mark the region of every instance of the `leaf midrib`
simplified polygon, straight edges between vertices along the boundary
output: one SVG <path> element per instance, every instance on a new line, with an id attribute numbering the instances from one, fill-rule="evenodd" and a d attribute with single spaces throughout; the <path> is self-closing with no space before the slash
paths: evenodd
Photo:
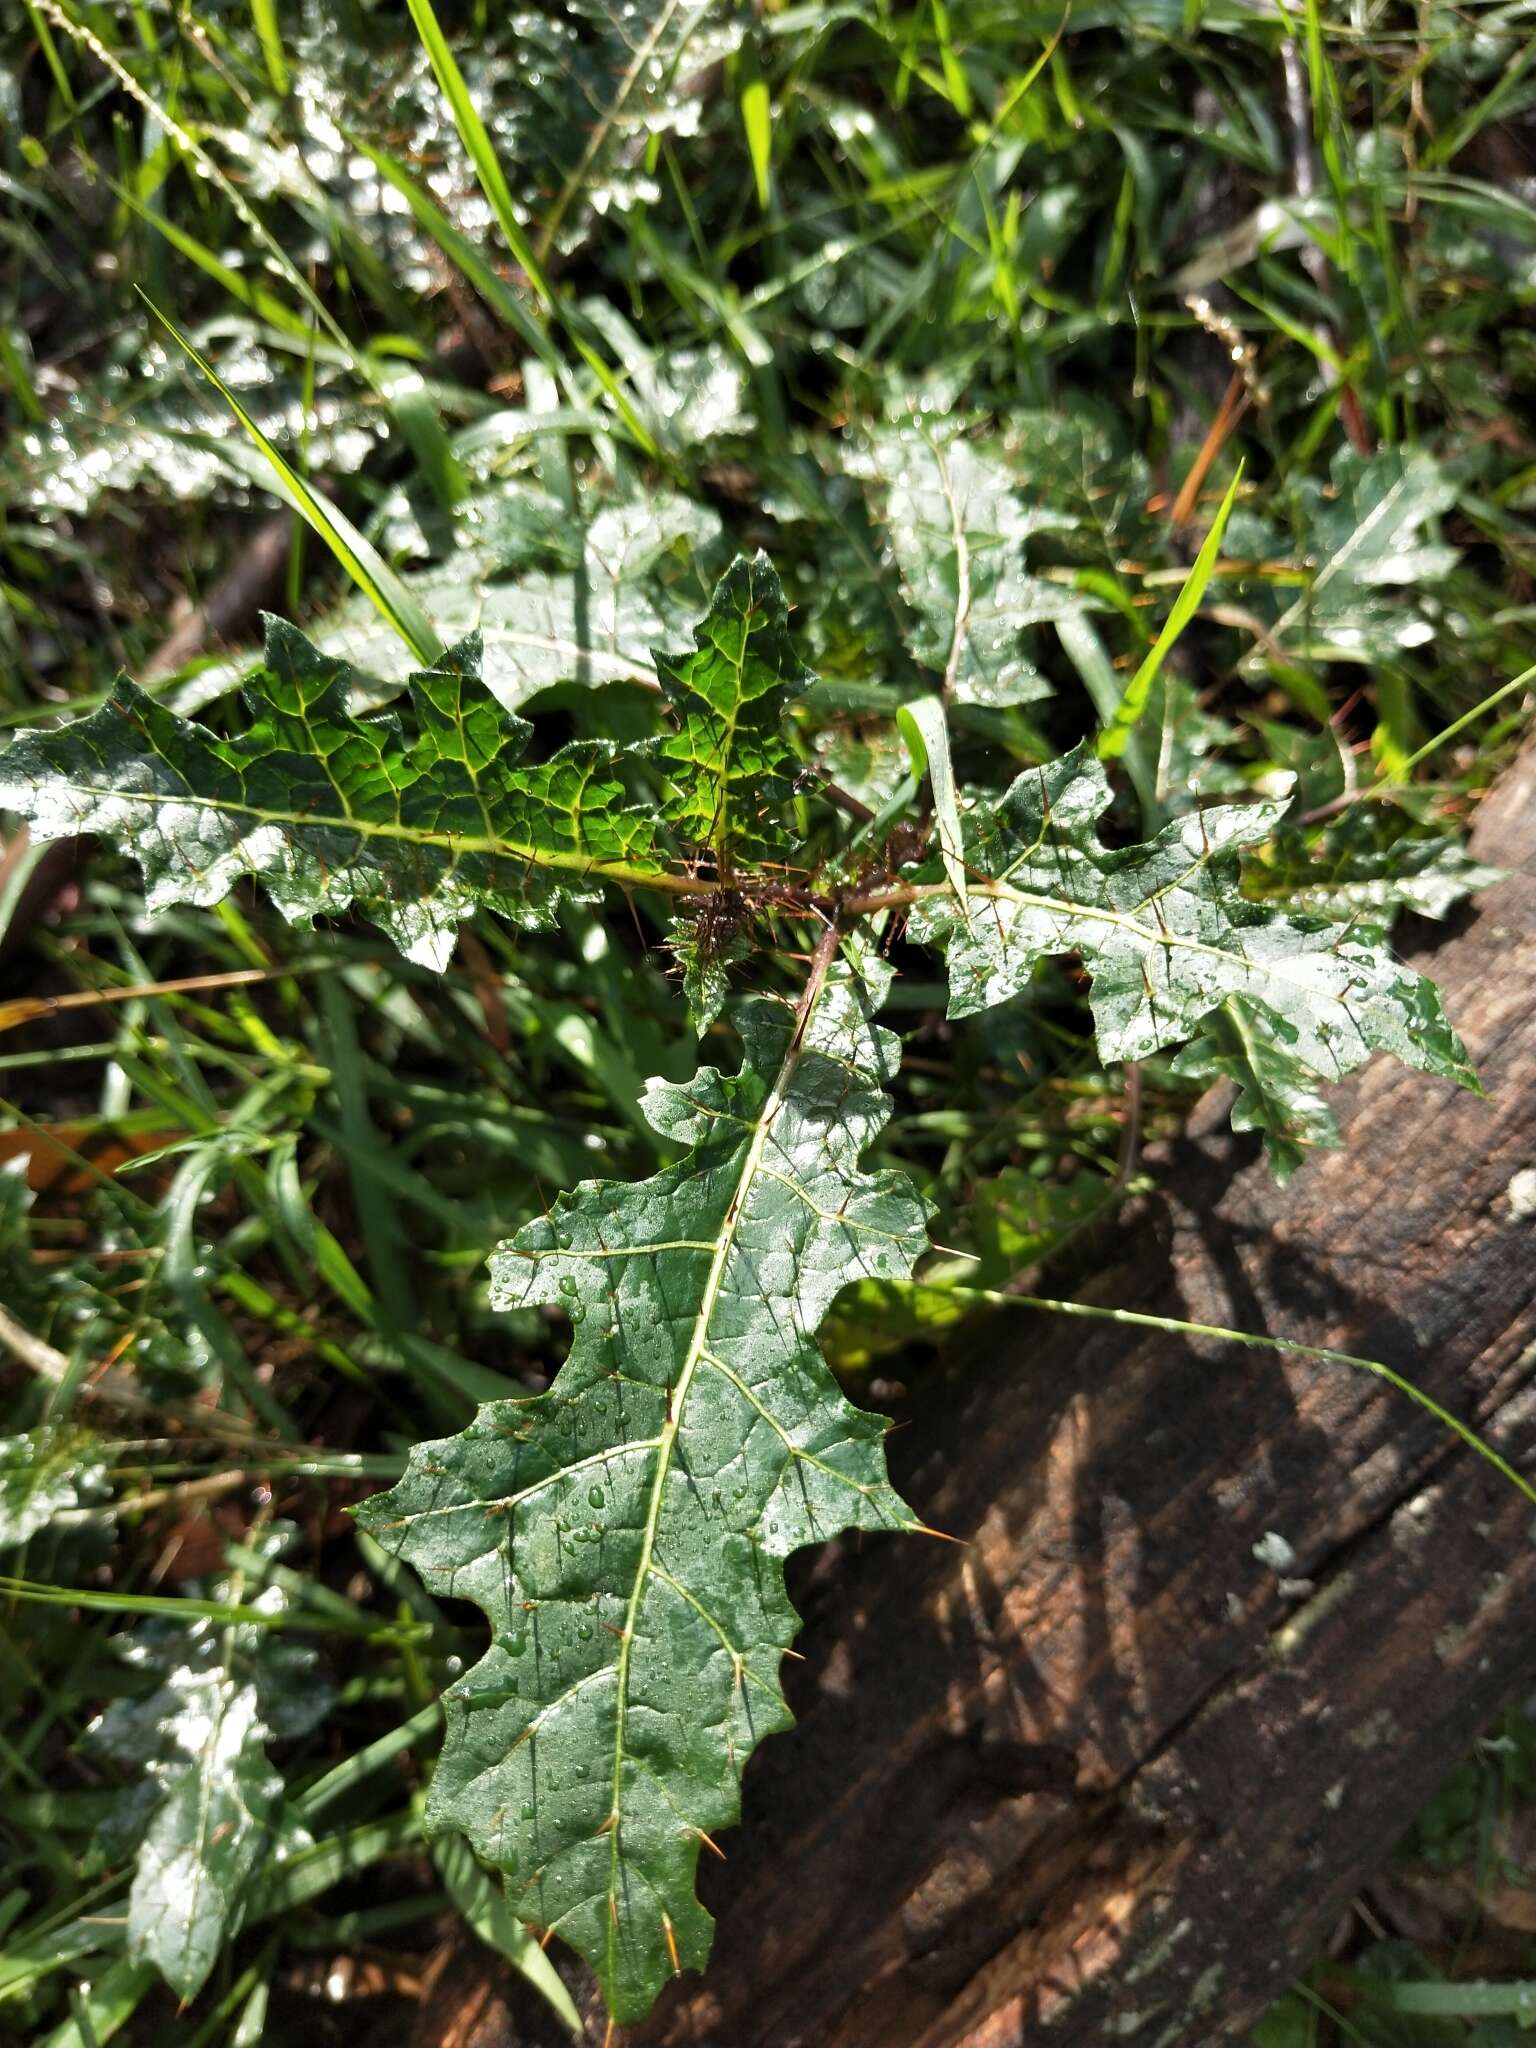
<path id="1" fill-rule="evenodd" d="M 820 994 L 818 990 L 798 1022 L 776 1077 L 753 1128 L 701 1296 L 683 1366 L 671 1392 L 668 1415 L 662 1429 L 639 1560 L 627 1609 L 616 1673 L 615 1735 L 610 1828 L 611 1845 L 608 1896 L 607 1972 L 610 1985 L 616 1980 L 618 1964 L 615 1948 L 620 1923 L 618 1905 L 621 1868 L 622 1793 L 629 1668 L 640 1605 L 652 1573 L 655 1546 L 670 1465 L 694 1377 L 707 1356 L 710 1323 L 736 1239 L 738 1226 L 775 1122 L 801 1058 L 810 1017 Z"/>
<path id="2" fill-rule="evenodd" d="M 91 784 L 71 777 L 66 784 L 71 793 L 102 800 L 114 799 L 125 803 L 201 809 L 266 825 L 288 825 L 309 830 L 331 830 L 402 843 L 439 848 L 455 854 L 476 853 L 511 856 L 535 867 L 546 867 L 683 894 L 701 893 L 699 880 L 625 862 L 605 860 L 575 851 L 556 850 L 504 838 L 435 831 L 393 821 L 361 819 L 355 816 L 276 810 L 251 804 L 181 792 L 119 789 Z"/>

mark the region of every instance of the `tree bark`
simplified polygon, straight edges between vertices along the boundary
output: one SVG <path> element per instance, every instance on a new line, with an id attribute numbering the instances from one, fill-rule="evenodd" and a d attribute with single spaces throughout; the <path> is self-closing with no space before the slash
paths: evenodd
<path id="1" fill-rule="evenodd" d="M 1311 1361 L 1014 1310 L 975 1328 L 891 1441 L 896 1477 L 922 1515 L 964 1545 L 873 1540 L 820 1555 L 799 1588 L 805 1662 L 786 1669 L 799 1727 L 765 1746 L 746 1776 L 743 1825 L 700 1876 L 720 1928 L 709 1973 L 681 1981 L 628 2041 L 649 2048 L 1103 2048 L 1175 2048 L 1240 2039 L 1499 1704 L 1536 1676 L 1536 1512 L 1518 1491 L 1408 1400 L 1368 1375 Z M 1390 1363 L 1484 1433 L 1522 1472 L 1536 1472 L 1536 1219 L 1525 1212 L 1536 1147 L 1536 754 L 1530 749 L 1483 808 L 1475 849 L 1512 872 L 1453 933 L 1416 946 L 1481 1068 L 1486 1100 L 1380 1060 L 1338 1093 L 1344 1148 L 1312 1158 L 1284 1191 L 1211 1101 L 1161 1164 L 1159 1190 L 1106 1236 L 1078 1298 L 1336 1347 Z"/>

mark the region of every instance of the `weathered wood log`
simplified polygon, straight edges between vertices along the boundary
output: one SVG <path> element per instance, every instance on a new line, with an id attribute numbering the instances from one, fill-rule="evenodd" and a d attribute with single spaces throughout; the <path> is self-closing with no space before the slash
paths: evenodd
<path id="1" fill-rule="evenodd" d="M 763 1748 L 745 1781 L 745 1823 L 702 1876 L 720 1930 L 708 1975 L 680 1982 L 631 2041 L 660 2048 L 1017 2048 L 1184 2047 L 1235 2039 L 1310 1952 L 1476 1730 L 1536 1671 L 1536 1521 L 1529 1500 L 1397 1392 L 1344 1367 L 1019 1311 L 995 1315 L 891 1442 L 898 1479 L 925 1518 L 966 1545 L 874 1541 L 821 1558 L 798 1591 L 808 1624 L 789 1677 L 799 1728 Z M 1536 1159 L 1536 754 L 1529 752 L 1482 812 L 1479 854 L 1514 871 L 1449 938 L 1419 946 L 1482 1070 L 1486 1101 L 1379 1061 L 1339 1094 L 1344 1149 L 1312 1158 L 1284 1191 L 1212 1105 L 1162 1163 L 1159 1192 L 1106 1236 L 1079 1298 L 1323 1344 L 1389 1362 L 1483 1432 L 1523 1471 L 1536 1471 L 1536 1233 L 1523 1176 Z"/>

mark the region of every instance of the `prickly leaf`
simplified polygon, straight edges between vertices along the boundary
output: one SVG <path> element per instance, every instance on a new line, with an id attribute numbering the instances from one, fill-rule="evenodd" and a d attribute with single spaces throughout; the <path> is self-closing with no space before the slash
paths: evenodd
<path id="1" fill-rule="evenodd" d="M 758 1739 L 789 1722 L 776 1673 L 798 1623 L 784 1591 L 782 1559 L 845 1528 L 912 1529 L 916 1522 L 886 1481 L 881 1421 L 849 1406 L 829 1374 L 813 1335 L 840 1287 L 861 1275 L 905 1276 L 925 1244 L 925 1209 L 902 1175 L 861 1171 L 859 1157 L 886 1120 L 895 1041 L 871 1021 L 889 972 L 871 961 L 862 976 L 836 968 L 798 1031 L 790 1011 L 761 1001 L 745 1010 L 743 1065 L 734 1077 L 704 1067 L 686 1085 L 652 1082 L 644 1109 L 661 1135 L 691 1147 L 684 1159 L 637 1186 L 585 1182 L 503 1247 L 492 1263 L 501 1305 L 556 1304 L 573 1323 L 572 1352 L 547 1395 L 486 1406 L 461 1436 L 418 1447 L 403 1482 L 359 1511 L 365 1528 L 419 1571 L 434 1591 L 481 1605 L 494 1630 L 488 1655 L 446 1694 L 447 1738 L 430 1794 L 429 1824 L 463 1829 L 482 1856 L 508 1873 L 509 1900 L 521 1918 L 556 1930 L 592 1962 L 617 2020 L 641 2014 L 675 1968 L 703 1966 L 713 1925 L 692 1891 L 700 1845 L 738 1816 L 740 1775 Z"/>
<path id="2" fill-rule="evenodd" d="M 1070 587 L 1035 576 L 1025 564 L 1025 542 L 1040 527 L 1073 523 L 1025 506 L 1018 494 L 1016 478 L 995 450 L 926 420 L 885 429 L 872 437 L 853 465 L 874 486 L 913 621 L 910 645 L 917 659 L 943 677 L 946 692 L 963 702 L 994 706 L 1024 702 L 1050 695 L 1050 686 L 1029 656 L 1024 637 L 1026 628 L 1082 612 L 1083 601 Z"/>
<path id="3" fill-rule="evenodd" d="M 740 860 L 780 856 L 791 846 L 780 815 L 790 796 L 796 759 L 783 734 L 784 706 L 814 679 L 795 653 L 788 629 L 788 610 L 781 584 L 765 553 L 737 558 L 715 589 L 708 614 L 695 631 L 696 650 L 681 659 L 656 650 L 656 671 L 678 721 L 660 747 L 672 783 L 663 813 L 687 843 L 710 851 L 721 873 L 729 873 Z"/>
<path id="4" fill-rule="evenodd" d="M 1444 577 L 1459 560 L 1458 551 L 1435 539 L 1430 523 L 1455 505 L 1457 485 L 1433 455 L 1420 448 L 1406 452 L 1387 450 L 1365 459 L 1346 449 L 1335 458 L 1331 490 L 1310 478 L 1303 487 L 1303 516 L 1308 522 L 1307 554 L 1316 571 L 1308 587 L 1277 621 L 1270 638 L 1291 652 L 1342 660 L 1387 661 L 1403 649 L 1424 645 L 1435 637 L 1433 617 L 1414 602 L 1414 594 Z"/>
<path id="5" fill-rule="evenodd" d="M 1475 1077 L 1432 985 L 1396 962 L 1378 930 L 1282 915 L 1243 897 L 1238 849 L 1267 839 L 1285 814 L 1285 800 L 1210 807 L 1173 821 L 1149 843 L 1111 850 L 1098 837 L 1097 822 L 1110 801 L 1103 770 L 1080 747 L 1051 764 L 1026 771 L 997 801 L 978 804 L 967 819 L 968 912 L 936 886 L 912 917 L 912 936 L 942 945 L 949 956 L 951 1015 L 965 1016 L 1018 993 L 1044 956 L 1074 951 L 1092 976 L 1090 1002 L 1103 1057 L 1132 1061 L 1189 1038 L 1210 1013 L 1235 995 L 1261 1006 L 1280 1023 L 1274 1039 L 1292 1066 L 1329 1079 L 1345 1074 L 1380 1048 L 1412 1065 L 1475 1087 Z"/>
<path id="6" fill-rule="evenodd" d="M 414 736 L 392 715 L 356 719 L 348 710 L 349 667 L 320 654 L 298 629 L 269 619 L 264 664 L 243 686 L 253 722 L 233 740 L 179 717 L 122 677 L 108 703 L 88 718 L 16 740 L 0 757 L 0 805 L 27 816 L 38 839 L 95 831 L 135 855 L 144 871 L 149 906 L 216 903 L 240 876 L 252 874 L 294 923 L 356 907 L 417 961 L 445 965 L 459 921 L 476 905 L 489 905 L 524 923 L 539 921 L 556 890 L 596 873 L 639 878 L 659 867 L 650 819 L 630 807 L 617 771 L 619 750 L 595 743 L 573 743 L 538 765 L 518 766 L 532 728 L 501 709 L 480 679 L 480 645 L 473 635 L 409 681 Z"/>
<path id="7" fill-rule="evenodd" d="M 503 707 L 513 710 L 539 692 L 565 681 L 594 686 L 619 683 L 655 690 L 654 649 L 685 650 L 707 590 L 694 567 L 694 556 L 718 536 L 719 519 L 688 499 L 665 492 L 605 506 L 582 528 L 549 501 L 508 488 L 472 500 L 459 514 L 463 544 L 443 560 L 402 579 L 445 641 L 479 635 L 484 684 Z M 398 638 L 364 599 L 352 598 L 315 633 L 319 647 L 390 683 L 404 681 L 409 661 Z M 505 554 L 523 538 L 513 525 L 522 509 L 530 527 L 546 505 L 564 519 L 558 566 L 539 563 L 508 575 Z"/>
<path id="8" fill-rule="evenodd" d="M 1245 865 L 1244 883 L 1247 894 L 1282 902 L 1289 911 L 1334 916 L 1358 915 L 1385 924 L 1401 909 L 1439 920 L 1467 896 L 1500 880 L 1500 871 L 1475 861 L 1449 833 L 1419 834 L 1383 805 L 1362 802 L 1333 822 L 1318 846 L 1310 846 L 1299 831 L 1282 831 L 1262 858 Z"/>
<path id="9" fill-rule="evenodd" d="M 1235 996 L 1208 1014 L 1197 1036 L 1171 1064 L 1175 1075 L 1204 1083 L 1227 1080 L 1237 1089 L 1230 1118 L 1235 1130 L 1260 1132 L 1274 1175 L 1283 1185 L 1311 1150 L 1338 1144 L 1336 1120 L 1306 1067 L 1298 1063 L 1293 1049 L 1294 1033 L 1283 1018 L 1263 1004 Z"/>

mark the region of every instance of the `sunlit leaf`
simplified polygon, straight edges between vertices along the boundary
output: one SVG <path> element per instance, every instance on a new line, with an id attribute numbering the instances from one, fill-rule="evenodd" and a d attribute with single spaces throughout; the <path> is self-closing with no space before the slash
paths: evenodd
<path id="1" fill-rule="evenodd" d="M 317 1674 L 315 1653 L 253 1622 L 226 1627 L 206 1618 L 187 1624 L 155 1618 L 119 1642 L 125 1663 L 152 1681 L 151 1689 L 113 1703 L 89 1729 L 85 1743 L 93 1759 L 144 1773 L 128 1797 L 133 1828 L 141 1829 L 128 1905 L 128 1956 L 153 1963 L 182 1999 L 195 1997 L 215 1965 L 225 1941 L 237 1931 L 255 1877 L 271 1848 L 283 1796 L 283 1780 L 266 1755 L 265 1744 L 275 1738 L 291 1739 L 314 1728 L 330 1708 L 330 1689 Z M 287 1605 L 287 1596 L 273 1585 L 249 1602 L 271 1613 Z M 238 1590 L 226 1582 L 215 1589 L 215 1598 L 236 1598 Z M 268 1534 L 268 1547 L 277 1548 L 281 1535 Z"/>
<path id="2" fill-rule="evenodd" d="M 914 656 L 941 678 L 947 693 L 963 702 L 993 706 L 1026 702 L 1048 695 L 1051 688 L 1029 654 L 1027 629 L 1081 611 L 1082 600 L 1070 585 L 1043 579 L 1026 566 L 1025 545 L 1031 535 L 1061 523 L 1047 511 L 1026 506 L 1018 492 L 1017 479 L 998 451 L 954 431 L 947 422 L 920 418 L 873 433 L 850 464 L 874 489 L 877 515 L 883 520 L 913 618 L 910 639 Z"/>
<path id="3" fill-rule="evenodd" d="M 1239 848 L 1266 840 L 1285 816 L 1285 800 L 1214 806 L 1173 821 L 1150 843 L 1110 850 L 1097 832 L 1111 795 L 1101 767 L 1081 748 L 1042 768 L 1026 771 L 997 802 L 980 802 L 967 819 L 968 916 L 938 886 L 913 912 L 912 936 L 942 945 L 949 959 L 951 1015 L 964 1016 L 1019 992 L 1045 956 L 1075 951 L 1091 977 L 1089 1000 L 1103 1058 L 1134 1061 L 1192 1036 L 1205 1017 L 1235 996 L 1278 1018 L 1291 1062 L 1324 1079 L 1338 1078 L 1380 1048 L 1419 1068 L 1475 1086 L 1472 1070 L 1431 984 L 1395 961 L 1380 932 L 1365 926 L 1286 916 L 1246 900 L 1240 887 Z"/>
<path id="4" fill-rule="evenodd" d="M 106 1446 L 84 1429 L 47 1424 L 16 1436 L 0 1438 L 0 1547 L 22 1544 L 51 1525 L 56 1515 L 95 1503 L 107 1497 L 110 1455 Z"/>
<path id="5" fill-rule="evenodd" d="M 1402 909 L 1439 920 L 1470 895 L 1499 881 L 1501 871 L 1476 861 L 1447 833 L 1420 834 L 1407 827 L 1400 814 L 1379 803 L 1359 802 L 1330 824 L 1319 845 L 1309 845 L 1304 834 L 1283 830 L 1261 856 L 1245 866 L 1244 886 L 1247 894 L 1284 905 L 1289 911 L 1334 916 L 1361 916 L 1383 924 Z"/>
<path id="6" fill-rule="evenodd" d="M 1307 554 L 1314 572 L 1307 590 L 1281 615 L 1273 630 L 1273 640 L 1289 652 L 1339 660 L 1375 661 L 1433 641 L 1435 623 L 1413 594 L 1449 573 L 1459 553 L 1425 530 L 1455 503 L 1458 488 L 1445 469 L 1426 449 L 1388 450 L 1365 459 L 1346 449 L 1334 460 L 1331 490 L 1310 476 L 1299 485 L 1307 518 Z"/>
<path id="7" fill-rule="evenodd" d="M 547 917 L 553 894 L 599 872 L 634 880 L 657 870 L 653 821 L 632 806 L 616 770 L 620 750 L 597 743 L 572 743 L 541 764 L 519 765 L 532 728 L 499 706 L 479 678 L 479 647 L 473 636 L 410 681 L 414 736 L 393 715 L 355 719 L 347 708 L 352 678 L 345 664 L 324 657 L 295 629 L 273 619 L 269 623 L 265 662 L 244 685 L 252 723 L 232 740 L 174 714 L 123 677 L 102 710 L 53 732 L 24 735 L 0 757 L 0 805 L 26 815 L 39 839 L 94 831 L 120 844 L 140 861 L 150 904 L 215 903 L 244 875 L 257 877 L 284 915 L 299 923 L 354 907 L 380 926 L 412 958 L 442 965 L 466 912 L 484 903 L 525 924 Z"/>
<path id="8" fill-rule="evenodd" d="M 695 632 L 696 649 L 680 659 L 657 653 L 656 670 L 678 725 L 660 744 L 673 783 L 664 814 L 687 842 L 711 852 L 721 873 L 728 876 L 739 862 L 783 855 L 791 845 L 781 814 L 790 795 L 796 759 L 782 731 L 784 708 L 813 679 L 790 641 L 787 606 L 779 580 L 765 554 L 739 558 L 718 584 L 707 615 Z"/>

